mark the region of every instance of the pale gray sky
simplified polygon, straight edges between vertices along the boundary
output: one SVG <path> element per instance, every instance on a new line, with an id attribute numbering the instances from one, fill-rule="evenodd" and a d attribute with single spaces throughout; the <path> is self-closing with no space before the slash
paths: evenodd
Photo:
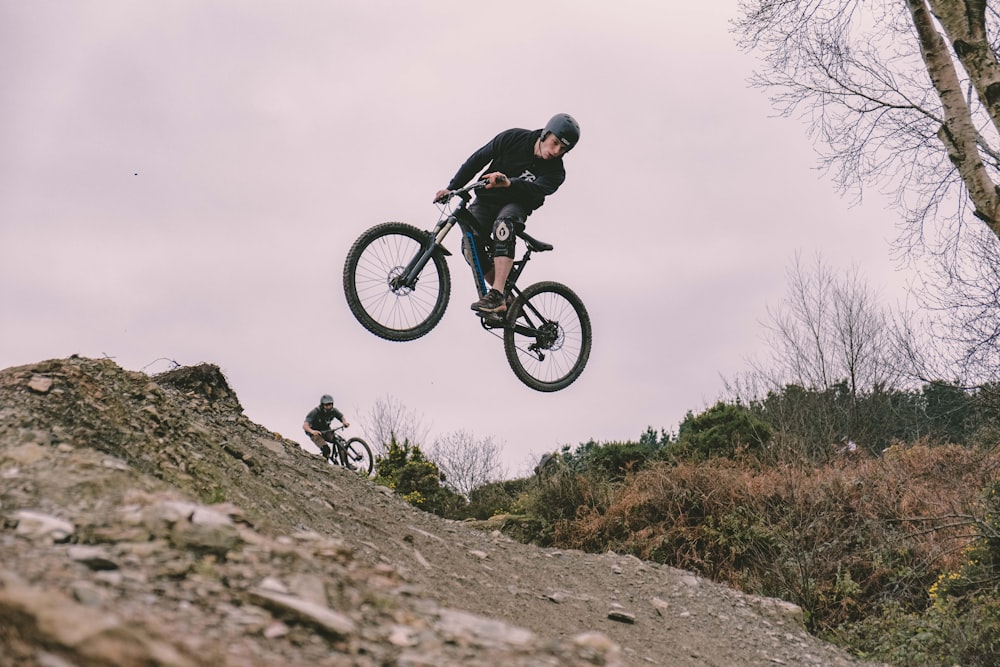
<path id="1" fill-rule="evenodd" d="M 166 371 L 165 357 L 183 364 L 216 363 L 225 371 L 251 419 L 302 443 L 301 418 L 328 391 L 355 423 L 386 395 L 423 417 L 434 435 L 462 430 L 503 443 L 511 472 L 525 470 L 529 458 L 569 443 L 635 439 L 648 427 L 673 429 L 688 410 L 703 410 L 761 348 L 761 322 L 785 292 L 785 270 L 796 252 L 821 255 L 836 268 L 857 264 L 873 287 L 895 290 L 903 281 L 888 257 L 897 218 L 879 199 L 852 208 L 817 171 L 804 120 L 777 119 L 762 92 L 747 87 L 754 59 L 738 51 L 728 28 L 738 2 L 666 3 L 651 0 L 472 3 L 447 0 L 421 2 L 124 0 L 0 2 L 0 368 L 71 355 L 110 356 L 128 370 Z M 340 279 L 345 252 L 364 228 L 397 219 L 428 229 L 438 218 L 431 199 L 469 154 L 504 128 L 539 128 L 555 112 L 571 112 L 583 125 L 580 146 L 566 159 L 568 182 L 529 221 L 529 232 L 557 247 L 530 264 L 522 283 L 556 279 L 575 289 L 590 310 L 595 336 L 590 364 L 581 379 L 564 391 L 542 395 L 518 383 L 507 366 L 501 341 L 484 332 L 467 306 L 476 297 L 458 254 L 452 258 L 453 302 L 438 329 L 412 343 L 388 343 L 364 331 L 346 308 Z"/>

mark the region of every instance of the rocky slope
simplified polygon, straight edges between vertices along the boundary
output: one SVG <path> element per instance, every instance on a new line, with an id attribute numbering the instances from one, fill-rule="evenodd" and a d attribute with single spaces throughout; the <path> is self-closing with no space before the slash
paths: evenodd
<path id="1" fill-rule="evenodd" d="M 0 370 L 0 664 L 48 667 L 123 665 L 227 666 L 316 665 L 480 666 L 491 665 L 845 666 L 862 664 L 802 630 L 799 609 L 779 601 L 749 597 L 685 572 L 619 555 L 538 549 L 512 541 L 498 531 L 444 520 L 420 511 L 367 480 L 330 465 L 248 419 L 217 366 L 184 367 L 155 377 L 123 370 L 111 361 L 75 357 Z"/>

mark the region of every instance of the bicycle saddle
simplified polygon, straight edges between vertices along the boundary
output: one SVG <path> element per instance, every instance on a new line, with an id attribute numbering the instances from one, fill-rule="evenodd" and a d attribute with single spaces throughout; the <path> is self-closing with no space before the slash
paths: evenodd
<path id="1" fill-rule="evenodd" d="M 553 250 L 554 246 L 551 244 L 543 242 L 534 238 L 523 231 L 517 233 L 527 244 L 531 251 L 538 252 Z"/>

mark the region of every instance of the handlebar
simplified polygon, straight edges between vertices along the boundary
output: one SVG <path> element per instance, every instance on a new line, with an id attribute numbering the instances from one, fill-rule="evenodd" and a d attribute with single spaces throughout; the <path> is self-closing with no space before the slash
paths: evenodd
<path id="1" fill-rule="evenodd" d="M 329 442 L 332 442 L 331 438 L 333 438 L 337 433 L 337 432 L 346 428 L 347 427 L 343 425 L 333 427 L 332 425 L 331 428 L 324 430 L 320 431 L 320 433 L 323 437 L 323 438 Z"/>
<path id="2" fill-rule="evenodd" d="M 459 196 L 467 201 L 471 198 L 468 193 L 472 191 L 486 186 L 490 182 L 486 179 L 481 179 L 462 188 L 448 191 L 442 196 L 435 200 L 435 203 L 445 203 L 454 196 Z"/>

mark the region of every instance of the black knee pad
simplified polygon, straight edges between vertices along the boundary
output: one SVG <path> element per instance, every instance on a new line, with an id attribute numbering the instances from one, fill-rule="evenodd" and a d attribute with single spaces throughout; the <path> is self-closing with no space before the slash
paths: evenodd
<path id="1" fill-rule="evenodd" d="M 498 217 L 494 223 L 492 233 L 493 250 L 492 257 L 505 257 L 513 259 L 515 256 L 515 246 L 516 234 L 519 228 L 523 228 L 523 221 L 514 217 Z"/>

